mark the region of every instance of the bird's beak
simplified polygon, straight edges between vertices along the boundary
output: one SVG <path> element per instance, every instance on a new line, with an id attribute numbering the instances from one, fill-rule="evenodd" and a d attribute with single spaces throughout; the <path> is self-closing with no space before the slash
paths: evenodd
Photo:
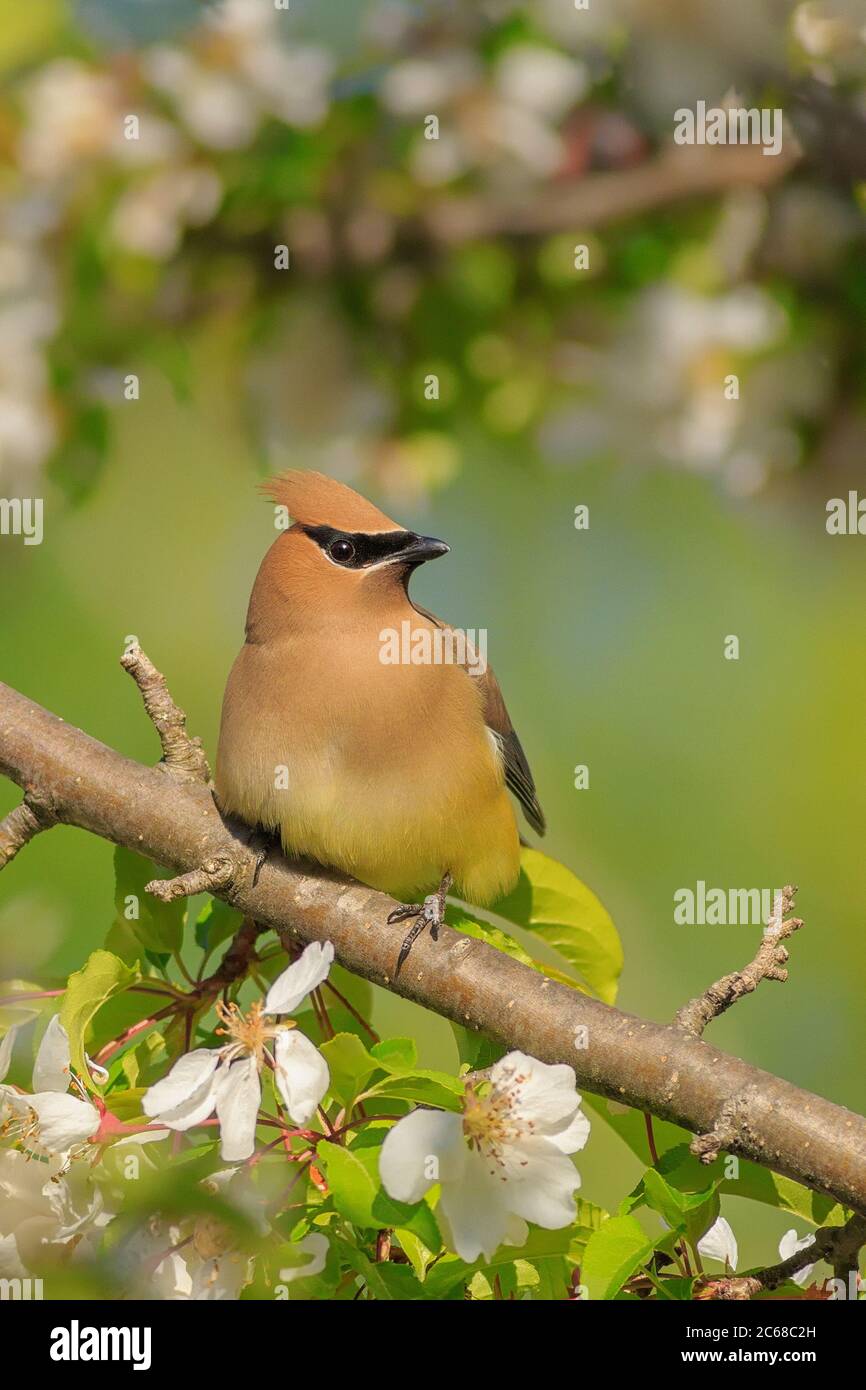
<path id="1" fill-rule="evenodd" d="M 391 557 L 392 561 L 417 565 L 444 555 L 449 552 L 450 548 L 448 544 L 441 540 L 426 536 L 416 536 L 404 548 Z"/>

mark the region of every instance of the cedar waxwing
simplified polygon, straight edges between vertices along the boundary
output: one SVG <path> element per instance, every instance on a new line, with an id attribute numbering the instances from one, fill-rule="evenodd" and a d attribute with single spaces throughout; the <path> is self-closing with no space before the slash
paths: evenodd
<path id="1" fill-rule="evenodd" d="M 546 827 L 530 770 L 493 673 L 476 662 L 385 660 L 387 635 L 408 633 L 433 653 L 433 634 L 455 634 L 453 629 L 411 601 L 407 584 L 415 567 L 450 550 L 444 542 L 405 530 L 347 486 L 318 473 L 296 471 L 268 481 L 263 489 L 294 521 L 269 548 L 255 580 L 247 616 L 246 639 L 231 671 L 224 698 L 216 771 L 217 797 L 223 810 L 250 825 L 278 834 L 288 857 L 307 856 L 408 903 L 388 919 L 418 918 L 401 951 L 398 970 L 418 932 L 429 924 L 435 938 L 450 885 L 469 903 L 486 906 L 514 887 L 519 871 L 520 836 L 506 787 L 516 795 L 531 826 L 541 835 Z M 419 906 L 410 900 L 438 884 Z"/>

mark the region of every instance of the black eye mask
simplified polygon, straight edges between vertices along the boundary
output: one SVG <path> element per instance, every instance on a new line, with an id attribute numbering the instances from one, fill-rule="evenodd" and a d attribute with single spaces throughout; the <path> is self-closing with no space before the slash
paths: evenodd
<path id="1" fill-rule="evenodd" d="M 395 530 L 379 533 L 349 532 L 326 526 L 304 526 L 303 530 L 326 554 L 333 562 L 347 569 L 361 569 L 389 559 L 403 551 L 419 538 L 413 532 Z"/>

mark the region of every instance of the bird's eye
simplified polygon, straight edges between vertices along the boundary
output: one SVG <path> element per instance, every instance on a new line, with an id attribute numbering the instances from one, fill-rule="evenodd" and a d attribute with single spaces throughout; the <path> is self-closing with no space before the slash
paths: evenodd
<path id="1" fill-rule="evenodd" d="M 346 563 L 354 557 L 355 553 L 355 548 L 351 541 L 344 538 L 340 538 L 333 541 L 329 547 L 329 554 L 333 560 L 339 563 Z"/>

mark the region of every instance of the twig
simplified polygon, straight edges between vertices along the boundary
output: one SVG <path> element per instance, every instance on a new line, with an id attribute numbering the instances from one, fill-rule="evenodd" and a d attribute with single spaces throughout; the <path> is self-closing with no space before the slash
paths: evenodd
<path id="1" fill-rule="evenodd" d="M 191 896 L 204 892 L 217 894 L 229 886 L 237 873 L 239 865 L 234 855 L 224 854 L 206 860 L 202 865 L 180 876 L 166 880 L 152 880 L 146 884 L 146 891 L 164 902 L 170 902 L 180 897 Z"/>
<path id="2" fill-rule="evenodd" d="M 336 998 L 357 1022 L 367 1033 L 374 1045 L 380 1042 L 380 1036 L 346 996 L 342 994 L 330 980 L 325 980 L 324 985 Z"/>
<path id="3" fill-rule="evenodd" d="M 756 146 L 706 147 L 672 145 L 634 168 L 588 174 L 579 179 L 545 187 L 537 197 L 517 199 L 508 191 L 498 197 L 489 195 L 444 196 L 432 201 L 422 217 L 432 238 L 451 244 L 498 235 L 541 235 L 565 229 L 580 232 L 683 200 L 706 196 L 743 186 L 766 187 L 786 177 L 801 156 L 793 139 L 776 159 L 763 158 L 763 150 Z"/>
<path id="4" fill-rule="evenodd" d="M 235 934 L 216 971 L 197 986 L 196 993 L 205 996 L 216 993 L 234 983 L 244 975 L 255 956 L 255 944 L 258 937 L 265 928 L 261 924 L 250 918 L 245 918 L 238 930 Z"/>
<path id="5" fill-rule="evenodd" d="M 738 1154 L 795 1179 L 866 1215 L 866 1119 L 712 1046 L 681 1029 L 644 1020 L 549 979 L 485 943 L 443 927 L 438 942 L 419 940 L 415 967 L 394 980 L 394 966 L 402 937 L 402 927 L 387 925 L 387 916 L 398 905 L 388 896 L 310 864 L 290 863 L 274 850 L 255 879 L 251 874 L 237 877 L 217 895 L 290 944 L 330 940 L 343 967 L 492 1039 L 545 1061 L 570 1063 L 580 1086 L 703 1135 L 712 1130 L 729 1096 L 748 1095 L 748 1122 L 737 1125 L 732 1147 Z M 0 771 L 21 786 L 38 788 L 59 822 L 73 824 L 133 850 L 181 876 L 218 856 L 240 857 L 249 831 L 222 818 L 205 784 L 179 781 L 122 756 L 0 683 Z"/>
<path id="6" fill-rule="evenodd" d="M 802 919 L 787 916 L 792 911 L 797 889 L 790 885 L 782 889 L 769 922 L 765 928 L 761 944 L 753 960 L 744 968 L 723 977 L 710 986 L 703 994 L 691 1000 L 677 1012 L 674 1026 L 697 1037 L 701 1036 L 709 1023 L 729 1008 L 746 994 L 754 991 L 762 981 L 768 979 L 784 982 L 789 977 L 785 964 L 788 959 L 788 952 L 782 942 L 803 925 Z"/>
<path id="7" fill-rule="evenodd" d="M 0 821 L 0 869 L 6 866 L 27 843 L 39 833 L 56 823 L 49 809 L 27 792 L 21 802 Z"/>
<path id="8" fill-rule="evenodd" d="M 847 1279 L 847 1270 L 858 1268 L 858 1252 L 866 1242 L 866 1219 L 856 1214 L 843 1226 L 817 1228 L 813 1243 L 778 1264 L 745 1276 L 711 1279 L 697 1294 L 698 1299 L 745 1301 L 759 1293 L 777 1288 L 801 1270 L 823 1259 L 834 1265 L 834 1276 Z M 838 1273 L 842 1267 L 846 1272 L 845 1276 Z"/>
<path id="9" fill-rule="evenodd" d="M 162 764 L 166 771 L 179 780 L 207 783 L 210 779 L 210 770 L 200 737 L 190 737 L 186 729 L 186 716 L 170 696 L 165 679 L 136 642 L 132 642 L 125 650 L 120 660 L 123 667 L 133 678 L 140 691 L 147 713 L 158 733 L 163 753 Z"/>

